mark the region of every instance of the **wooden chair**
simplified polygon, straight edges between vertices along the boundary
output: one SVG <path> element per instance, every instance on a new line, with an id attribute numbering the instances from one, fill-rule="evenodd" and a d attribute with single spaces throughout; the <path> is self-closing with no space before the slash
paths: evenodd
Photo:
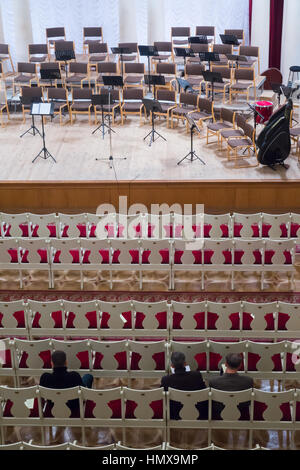
<path id="1" fill-rule="evenodd" d="M 145 71 L 145 65 L 142 63 L 126 63 L 125 61 L 124 66 L 124 87 L 135 87 L 135 88 L 143 86 L 142 82 L 143 82 Z"/>
<path id="2" fill-rule="evenodd" d="M 160 103 L 162 109 L 162 113 L 155 112 L 155 115 L 166 117 L 167 124 L 167 128 L 169 125 L 170 116 L 172 109 L 176 107 L 176 92 L 172 90 L 161 89 L 157 89 L 156 94 L 156 98 Z"/>
<path id="3" fill-rule="evenodd" d="M 214 44 L 212 49 L 212 53 L 213 52 L 220 55 L 220 60 L 221 61 L 212 63 L 211 66 L 218 67 L 229 67 L 229 62 L 226 56 L 226 54 L 232 54 L 233 52 L 233 47 L 232 45 L 224 44 Z"/>
<path id="4" fill-rule="evenodd" d="M 213 109 L 213 122 L 208 124 L 206 128 L 207 130 L 206 143 L 209 144 L 209 137 L 212 136 L 217 136 L 218 142 L 218 146 L 220 146 L 220 131 L 225 130 L 232 129 L 234 128 L 235 116 L 235 112 L 227 108 L 222 107 L 220 111 L 220 119 L 216 120 L 215 115 Z"/>
<path id="5" fill-rule="evenodd" d="M 233 70 L 228 67 L 211 66 L 211 70 L 212 72 L 216 72 L 221 74 L 224 83 L 217 83 L 219 82 L 214 83 L 214 93 L 222 93 L 223 95 L 223 103 L 225 103 L 226 99 L 226 92 L 228 92 L 232 83 L 232 71 Z M 208 97 L 208 93 L 212 91 L 212 87 L 211 82 L 205 82 L 205 87 L 206 97 Z"/>
<path id="6" fill-rule="evenodd" d="M 181 120 L 185 122 L 186 118 L 186 114 L 198 111 L 198 95 L 189 93 L 180 93 L 179 98 L 179 103 L 176 107 L 171 110 L 171 128 L 175 127 L 174 126 L 174 119 L 178 119 L 177 120 L 178 123 L 180 119 Z"/>
<path id="7" fill-rule="evenodd" d="M 79 87 L 83 88 L 84 83 L 88 82 L 88 86 L 90 86 L 90 80 L 89 75 L 88 64 L 79 62 L 70 62 L 69 67 L 69 71 L 68 78 L 64 78 L 64 83 L 65 87 Z"/>
<path id="8" fill-rule="evenodd" d="M 29 44 L 28 47 L 28 58 L 29 62 L 40 64 L 43 62 L 49 61 L 48 45 L 46 44 Z"/>
<path id="9" fill-rule="evenodd" d="M 202 72 L 206 69 L 204 65 L 200 63 L 187 63 L 185 66 L 185 79 L 190 83 L 192 87 L 200 92 L 201 92 L 201 88 L 204 78 L 203 80 L 203 76 Z"/>
<path id="10" fill-rule="evenodd" d="M 232 35 L 236 36 L 240 43 L 240 44 L 244 46 L 245 44 L 245 39 L 244 30 L 240 29 L 225 29 L 224 34 L 227 35 Z"/>
<path id="11" fill-rule="evenodd" d="M 259 47 L 249 46 L 240 46 L 239 51 L 239 55 L 248 57 L 247 58 L 247 62 L 239 62 L 239 67 L 244 68 L 254 69 L 255 71 L 255 67 L 257 63 L 257 74 L 260 75 L 260 62 Z"/>
<path id="12" fill-rule="evenodd" d="M 54 115 L 59 115 L 60 119 L 60 125 L 62 125 L 63 116 L 66 110 L 68 113 L 70 117 L 69 103 L 68 98 L 68 93 L 66 89 L 67 88 L 62 88 L 50 87 L 48 88 L 47 89 L 47 95 L 48 101 L 53 102 L 54 108 Z"/>
<path id="13" fill-rule="evenodd" d="M 98 44 L 103 43 L 103 34 L 102 27 L 84 27 L 83 30 L 83 52 L 86 53 L 88 52 L 88 48 L 90 44 Z"/>
<path id="14" fill-rule="evenodd" d="M 51 28 L 46 28 L 46 38 L 50 53 L 51 49 L 54 51 L 55 49 L 55 43 L 59 41 L 65 41 L 66 39 L 65 28 L 63 27 L 55 27 Z"/>
<path id="15" fill-rule="evenodd" d="M 219 139 L 220 149 L 222 149 L 223 141 L 227 142 L 230 139 L 234 139 L 243 138 L 244 136 L 244 127 L 247 122 L 245 118 L 240 114 L 235 113 L 235 119 L 233 128 L 229 128 L 220 130 L 219 134 L 220 140 Z"/>
<path id="16" fill-rule="evenodd" d="M 21 98 L 35 99 L 38 101 L 43 101 L 43 89 L 40 87 L 21 87 Z M 26 112 L 30 114 L 31 108 L 31 104 L 22 104 L 23 119 L 23 123 L 25 123 L 25 116 Z"/>
<path id="17" fill-rule="evenodd" d="M 192 43 L 190 46 L 191 51 L 196 55 L 193 57 L 187 57 L 186 62 L 186 63 L 191 64 L 195 63 L 204 65 L 204 63 L 200 60 L 199 53 L 202 52 L 209 52 L 209 46 L 208 44 L 204 44 Z"/>
<path id="18" fill-rule="evenodd" d="M 142 88 L 125 88 L 123 91 L 123 102 L 121 107 L 121 111 L 122 125 L 124 124 L 124 119 L 126 119 L 127 115 L 140 115 L 140 123 L 142 119 L 142 113 L 144 105 L 143 106 L 142 100 L 144 96 L 144 92 Z"/>
<path id="19" fill-rule="evenodd" d="M 168 62 L 173 60 L 173 55 L 172 42 L 168 42 L 164 41 L 165 42 L 161 42 L 157 41 L 159 42 L 154 42 L 154 45 L 157 49 L 159 54 L 160 55 L 151 57 L 151 64 L 155 71 L 155 67 L 153 67 L 156 63 L 168 61 Z"/>
<path id="20" fill-rule="evenodd" d="M 236 168 L 238 160 L 242 158 L 251 158 L 250 150 L 254 149 L 254 156 L 256 159 L 255 164 L 241 165 L 238 166 L 240 168 L 255 167 L 259 165 L 257 158 L 257 152 L 255 138 L 255 131 L 252 125 L 249 124 L 245 121 L 242 125 L 242 129 L 244 132 L 244 137 L 236 139 L 231 138 L 227 140 L 227 157 L 228 161 L 234 160 Z M 237 154 L 241 150 L 247 150 L 247 153 Z"/>
<path id="21" fill-rule="evenodd" d="M 38 80 L 36 70 L 36 64 L 32 63 L 20 62 L 18 62 L 17 67 L 17 75 L 14 77 L 13 82 L 13 92 L 15 95 L 17 86 L 21 87 L 22 86 L 31 86 L 32 82 L 35 81 L 38 83 Z"/>
<path id="22" fill-rule="evenodd" d="M 173 49 L 178 46 L 184 46 L 188 47 L 188 38 L 191 36 L 190 27 L 172 27 L 171 30 L 171 40 Z"/>
<path id="23" fill-rule="evenodd" d="M 92 88 L 72 88 L 72 103 L 70 107 L 70 112 L 71 124 L 73 124 L 73 115 L 82 114 L 87 114 L 89 119 L 89 124 L 91 124 L 91 117 L 92 105 L 91 101 L 92 93 Z"/>
<path id="24" fill-rule="evenodd" d="M 105 114 L 110 114 L 112 118 L 112 125 L 116 124 L 115 123 L 115 118 L 118 111 L 121 115 L 121 108 L 120 91 L 116 89 L 112 89 L 114 90 L 111 90 L 111 98 L 114 102 L 113 104 L 109 105 L 104 105 L 103 107 Z M 94 106 L 95 120 L 95 125 L 97 125 L 98 124 L 97 115 L 101 113 L 102 113 L 102 111 L 101 106 L 97 105 L 98 106 Z M 106 88 L 101 87 L 100 90 L 100 94 L 108 94 L 108 89 Z"/>
<path id="25" fill-rule="evenodd" d="M 9 109 L 7 101 L 7 96 L 5 87 L 0 87 L 0 111 L 1 127 L 4 127 L 3 116 L 3 112 L 6 111 L 8 120 L 10 119 Z"/>
<path id="26" fill-rule="evenodd" d="M 98 62 L 107 61 L 108 61 L 109 58 L 108 49 L 107 43 L 95 42 L 91 42 L 87 44 L 88 50 L 88 56 L 89 72 L 93 68 L 97 69 L 96 68 Z"/>
<path id="27" fill-rule="evenodd" d="M 118 72 L 117 67 L 117 63 L 113 62 L 98 62 L 96 68 L 96 73 L 99 73 L 98 74 L 94 81 L 97 91 L 99 91 L 99 88 L 103 86 L 103 75 L 117 75 Z"/>
<path id="28" fill-rule="evenodd" d="M 230 100 L 231 104 L 233 94 L 234 95 L 246 95 L 246 100 L 249 101 L 250 90 L 253 86 L 254 90 L 254 99 L 256 100 L 255 74 L 253 69 L 233 69 L 233 83 L 229 86 Z"/>
<path id="29" fill-rule="evenodd" d="M 196 26 L 195 35 L 198 36 L 206 36 L 209 44 L 214 43 L 216 42 L 215 27 L 216 26 Z"/>
<path id="30" fill-rule="evenodd" d="M 139 62 L 139 54 L 138 43 L 132 42 L 121 42 L 123 43 L 118 43 L 118 47 L 123 47 L 128 49 L 130 51 L 126 54 L 123 54 L 122 59 L 123 64 L 126 62 Z M 122 65 L 120 59 L 120 55 L 118 60 L 119 68 L 120 73 L 121 71 L 121 67 Z"/>
<path id="31" fill-rule="evenodd" d="M 40 73 L 42 69 L 43 70 L 48 70 L 50 69 L 55 71 L 61 73 L 61 71 L 60 64 L 57 62 L 42 62 L 40 65 Z M 44 88 L 53 86 L 57 87 L 57 78 L 56 80 L 42 79 L 41 76 L 38 80 L 38 84 Z"/>
<path id="32" fill-rule="evenodd" d="M 11 66 L 12 72 L 15 73 L 15 70 L 13 62 L 11 57 L 10 50 L 10 46 L 7 44 L 0 44 L 0 61 L 9 61 Z"/>
<path id="33" fill-rule="evenodd" d="M 196 111 L 189 112 L 188 114 L 198 125 L 199 126 L 203 127 L 203 122 L 209 119 L 209 120 L 213 119 L 213 109 L 214 103 L 210 100 L 206 98 L 202 98 L 199 94 L 198 97 L 198 110 Z M 187 126 L 187 130 L 189 130 L 188 126 L 188 122 L 186 121 Z"/>

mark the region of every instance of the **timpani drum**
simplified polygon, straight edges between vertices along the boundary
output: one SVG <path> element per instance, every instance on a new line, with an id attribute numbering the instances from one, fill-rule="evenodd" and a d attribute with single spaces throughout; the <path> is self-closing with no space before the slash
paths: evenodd
<path id="1" fill-rule="evenodd" d="M 263 116 L 263 120 L 259 115 L 256 115 L 256 123 L 259 124 L 263 124 L 268 121 L 273 113 L 273 108 L 274 106 L 272 102 L 266 101 L 257 101 L 255 104 L 255 109 Z"/>

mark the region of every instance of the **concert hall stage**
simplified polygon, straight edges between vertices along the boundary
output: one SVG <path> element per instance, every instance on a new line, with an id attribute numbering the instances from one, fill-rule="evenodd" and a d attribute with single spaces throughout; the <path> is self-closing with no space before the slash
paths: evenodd
<path id="1" fill-rule="evenodd" d="M 85 211 L 94 212 L 100 203 L 112 203 L 118 211 L 118 196 L 128 196 L 128 206 L 134 203 L 144 203 L 150 211 L 151 204 L 175 203 L 204 204 L 205 212 L 255 211 L 300 212 L 300 169 L 294 149 L 286 162 L 290 169 L 279 168 L 275 171 L 263 166 L 236 169 L 233 162 L 228 162 L 226 149 L 218 150 L 216 138 L 211 136 L 209 146 L 206 142 L 206 129 L 202 130 L 201 135 L 195 135 L 194 140 L 195 151 L 206 164 L 197 161 L 177 164 L 190 150 L 190 137 L 184 125 L 168 129 L 165 120 L 156 121 L 157 130 L 168 140 L 157 139 L 150 148 L 143 139 L 150 130 L 150 122 L 140 124 L 137 117 L 128 118 L 124 126 L 117 124 L 114 128 L 115 132 L 112 136 L 114 168 L 110 169 L 107 162 L 95 161 L 110 156 L 109 136 L 102 137 L 100 131 L 92 136 L 92 131 L 96 126 L 88 124 L 86 116 L 79 116 L 72 127 L 65 118 L 65 125 L 59 126 L 58 117 L 52 123 L 48 120 L 45 127 L 47 148 L 57 161 L 39 159 L 33 164 L 33 159 L 43 146 L 40 136 L 34 137 L 28 134 L 21 139 L 19 135 L 30 126 L 30 118 L 26 117 L 26 124 L 21 124 L 21 115 L 17 115 L 1 130 L 0 175 L 0 211 L 7 212 L 33 211 L 40 212 L 58 211 L 72 212 Z M 254 156 L 242 162 L 252 164 L 256 161 Z M 126 160 L 116 160 L 126 156 Z"/>

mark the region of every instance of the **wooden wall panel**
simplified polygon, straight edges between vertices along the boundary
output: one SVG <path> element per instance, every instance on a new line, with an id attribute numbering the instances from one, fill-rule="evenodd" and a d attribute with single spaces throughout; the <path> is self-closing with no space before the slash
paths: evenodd
<path id="1" fill-rule="evenodd" d="M 102 203 L 111 203 L 118 209 L 118 196 L 128 196 L 128 206 L 135 203 L 145 204 L 150 211 L 151 204 L 204 204 L 206 212 L 224 212 L 237 211 L 246 212 L 259 211 L 282 212 L 291 211 L 300 212 L 300 181 L 249 181 L 245 182 L 221 181 L 210 182 L 206 181 L 191 182 L 185 181 L 165 182 L 161 181 L 116 182 L 5 182 L 0 183 L 0 210 L 4 212 L 17 212 L 21 211 L 42 212 L 56 211 L 77 212 L 81 210 L 95 212 L 98 205 Z"/>

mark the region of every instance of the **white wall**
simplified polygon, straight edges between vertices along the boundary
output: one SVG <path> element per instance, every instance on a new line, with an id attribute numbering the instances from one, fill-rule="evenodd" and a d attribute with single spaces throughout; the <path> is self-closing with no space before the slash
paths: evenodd
<path id="1" fill-rule="evenodd" d="M 287 83 L 289 73 L 289 69 L 291 65 L 296 65 L 300 66 L 300 23 L 299 25 L 300 17 L 300 0 L 286 0 L 284 3 L 284 11 L 283 30 L 282 39 L 281 62 L 281 71 L 283 75 L 283 82 Z"/>
<path id="2" fill-rule="evenodd" d="M 269 68 L 269 44 L 270 22 L 270 0 L 253 0 L 252 18 L 251 39 L 251 45 L 260 47 L 260 69 L 262 73 Z"/>

